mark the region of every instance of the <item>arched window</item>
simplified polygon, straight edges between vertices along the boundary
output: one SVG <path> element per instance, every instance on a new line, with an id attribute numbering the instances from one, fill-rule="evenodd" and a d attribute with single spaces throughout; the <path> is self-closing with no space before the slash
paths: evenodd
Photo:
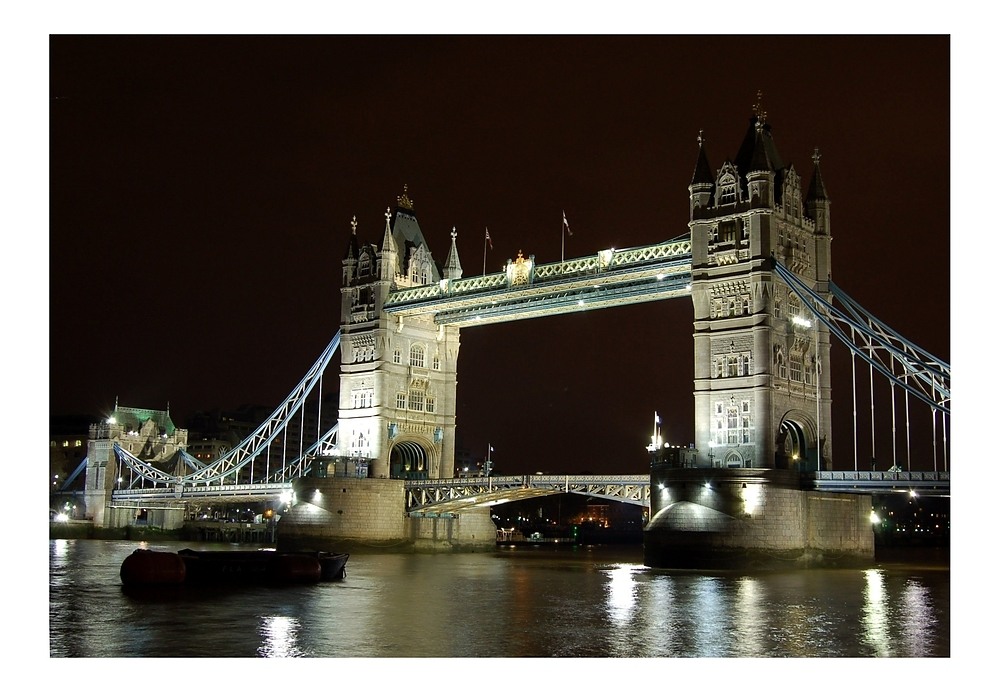
<path id="1" fill-rule="evenodd" d="M 411 346 L 409 354 L 409 365 L 412 367 L 418 367 L 422 368 L 425 367 L 425 352 L 423 346 L 416 344 Z"/>

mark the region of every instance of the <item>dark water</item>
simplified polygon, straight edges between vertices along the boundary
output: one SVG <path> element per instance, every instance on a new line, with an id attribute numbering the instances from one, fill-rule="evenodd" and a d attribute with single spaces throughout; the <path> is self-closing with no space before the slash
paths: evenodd
<path id="1" fill-rule="evenodd" d="M 550 549 L 539 547 L 504 549 L 494 553 L 425 555 L 352 554 L 345 581 L 286 587 L 246 586 L 233 589 L 167 589 L 139 595 L 123 592 L 118 573 L 122 560 L 139 546 L 167 550 L 237 547 L 206 544 L 150 544 L 120 541 L 51 540 L 49 580 L 49 655 L 53 658 L 234 658 L 465 658 L 469 657 L 576 658 L 937 658 L 950 656 L 950 571 L 945 567 L 879 564 L 868 569 L 830 569 L 747 575 L 656 570 L 642 566 L 641 546 Z"/>

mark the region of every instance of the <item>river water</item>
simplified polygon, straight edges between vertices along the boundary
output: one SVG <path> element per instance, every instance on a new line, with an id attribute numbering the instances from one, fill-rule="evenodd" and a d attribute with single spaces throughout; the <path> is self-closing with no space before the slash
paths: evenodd
<path id="1" fill-rule="evenodd" d="M 363 659 L 507 657 L 532 658 L 937 658 L 950 656 L 950 572 L 946 565 L 878 563 L 867 569 L 824 569 L 746 574 L 657 570 L 642 566 L 642 546 L 517 547 L 490 553 L 442 554 L 353 554 L 344 581 L 301 586 L 192 589 L 179 586 L 136 595 L 122 589 L 118 572 L 123 559 L 138 547 L 162 550 L 237 548 L 229 545 L 55 539 L 49 545 L 49 657 L 54 658 L 342 658 Z"/>

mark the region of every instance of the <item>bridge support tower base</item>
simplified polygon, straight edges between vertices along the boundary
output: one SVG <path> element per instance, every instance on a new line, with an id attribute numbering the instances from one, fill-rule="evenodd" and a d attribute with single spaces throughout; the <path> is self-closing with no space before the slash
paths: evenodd
<path id="1" fill-rule="evenodd" d="M 874 533 L 870 519 L 872 504 L 868 495 L 820 492 L 801 488 L 801 476 L 797 472 L 765 469 L 702 469 L 655 469 L 651 475 L 650 498 L 650 519 L 644 531 L 644 563 L 649 567 L 687 569 L 776 569 L 870 564 L 874 559 Z"/>
<path id="2" fill-rule="evenodd" d="M 338 552 L 479 552 L 496 549 L 496 529 L 486 508 L 439 516 L 408 516 L 405 510 L 404 481 L 391 479 L 329 477 L 297 479 L 293 484 L 295 503 L 281 518 L 277 525 L 276 542 L 278 550 L 320 550 Z"/>

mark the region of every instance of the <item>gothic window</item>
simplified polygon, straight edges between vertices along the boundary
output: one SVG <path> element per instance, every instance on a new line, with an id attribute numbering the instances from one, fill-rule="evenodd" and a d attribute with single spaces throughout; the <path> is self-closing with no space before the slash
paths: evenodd
<path id="1" fill-rule="evenodd" d="M 432 366 L 434 370 L 440 370 L 441 366 L 441 360 L 439 355 L 435 354 L 432 361 Z"/>
<path id="2" fill-rule="evenodd" d="M 400 364 L 401 362 L 401 353 L 399 349 L 395 349 L 393 353 L 393 355 L 392 359 L 394 364 Z"/>
<path id="3" fill-rule="evenodd" d="M 735 298 L 730 298 L 728 301 L 726 315 L 729 316 L 733 316 L 737 315 L 736 300 Z"/>
<path id="4" fill-rule="evenodd" d="M 790 372 L 790 379 L 794 381 L 802 381 L 803 377 L 802 370 L 802 353 L 793 350 L 790 354 L 789 360 Z"/>
<path id="5" fill-rule="evenodd" d="M 426 411 L 429 413 L 434 413 L 435 409 L 435 397 L 427 397 L 425 403 Z"/>
<path id="6" fill-rule="evenodd" d="M 396 408 L 402 410 L 406 408 L 406 397 L 405 393 L 397 393 L 396 398 Z"/>
<path id="7" fill-rule="evenodd" d="M 419 390 L 410 390 L 409 395 L 409 409 L 416 411 L 424 411 L 424 393 Z"/>
<path id="8" fill-rule="evenodd" d="M 804 380 L 806 384 L 813 384 L 813 362 L 813 358 L 805 358 Z"/>
<path id="9" fill-rule="evenodd" d="M 425 352 L 423 346 L 419 345 L 414 345 L 410 347 L 409 358 L 409 363 L 411 367 L 418 367 L 422 368 L 425 367 Z"/>
<path id="10" fill-rule="evenodd" d="M 778 377 L 784 379 L 787 377 L 785 357 L 783 349 L 779 347 L 775 355 L 775 361 L 777 368 L 777 373 Z"/>
<path id="11" fill-rule="evenodd" d="M 742 297 L 741 314 L 750 314 L 751 310 L 751 305 L 749 296 Z"/>
<path id="12" fill-rule="evenodd" d="M 782 300 L 778 297 L 774 297 L 774 316 L 776 319 L 780 319 L 782 315 Z"/>
<path id="13" fill-rule="evenodd" d="M 745 415 L 741 418 L 741 428 L 740 430 L 741 444 L 750 444 L 751 442 L 750 417 Z"/>
<path id="14" fill-rule="evenodd" d="M 738 364 L 738 356 L 732 355 L 727 357 L 727 376 L 734 377 L 739 375 Z"/>
<path id="15" fill-rule="evenodd" d="M 721 415 L 723 410 L 723 406 L 722 403 L 717 403 L 716 406 L 716 413 L 717 415 Z"/>
<path id="16" fill-rule="evenodd" d="M 740 358 L 740 364 L 739 368 L 741 377 L 742 376 L 750 375 L 750 358 L 749 354 L 743 354 Z"/>
<path id="17" fill-rule="evenodd" d="M 362 252 L 359 260 L 358 271 L 359 278 L 367 276 L 371 273 L 371 260 L 367 252 Z"/>
<path id="18" fill-rule="evenodd" d="M 729 406 L 727 413 L 727 444 L 738 444 L 739 437 L 738 434 L 739 430 L 738 425 L 739 425 L 738 410 L 736 406 Z"/>
<path id="19" fill-rule="evenodd" d="M 721 177 L 719 181 L 718 204 L 723 205 L 736 203 L 736 182 L 735 177 L 730 174 L 726 174 Z"/>
<path id="20" fill-rule="evenodd" d="M 370 388 L 365 388 L 361 389 L 355 390 L 352 393 L 352 408 L 370 408 L 373 404 L 373 390 Z"/>
<path id="21" fill-rule="evenodd" d="M 721 239 L 723 243 L 730 244 L 735 244 L 737 237 L 737 224 L 735 220 L 730 220 L 719 223 Z M 733 200 L 735 202 L 735 194 Z"/>

